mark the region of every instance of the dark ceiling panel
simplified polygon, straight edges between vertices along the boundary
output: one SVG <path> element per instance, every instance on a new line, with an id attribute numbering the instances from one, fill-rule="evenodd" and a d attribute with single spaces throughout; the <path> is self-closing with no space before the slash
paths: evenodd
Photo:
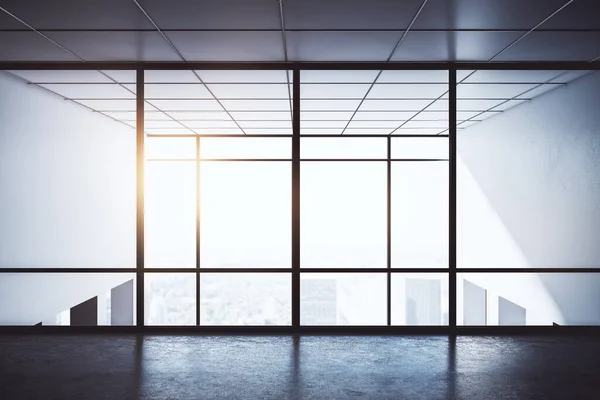
<path id="1" fill-rule="evenodd" d="M 17 20 L 11 16 L 4 12 L 0 10 L 0 31 L 3 30 L 10 30 L 17 29 L 21 30 L 22 29 L 27 30 L 28 28 Z M 1 3 L 0 6 L 2 6 Z"/>
<path id="2" fill-rule="evenodd" d="M 179 61 L 180 59 L 158 32 L 134 32 L 116 31 L 105 32 L 46 32 L 47 35 L 56 41 L 87 61 Z"/>
<path id="3" fill-rule="evenodd" d="M 146 0 L 138 0 L 145 10 L 154 20 L 161 29 L 281 29 L 279 8 L 278 0 Z"/>
<path id="4" fill-rule="evenodd" d="M 600 1 L 596 0 L 575 0 L 575 1 L 540 27 L 542 29 L 600 29 Z"/>
<path id="5" fill-rule="evenodd" d="M 168 32 L 167 36 L 188 61 L 284 61 L 282 37 L 281 32 L 191 32 Z"/>
<path id="6" fill-rule="evenodd" d="M 529 30 L 542 21 L 565 4 L 569 0 L 443 0 L 429 0 L 413 27 L 417 29 L 518 29 Z"/>
<path id="7" fill-rule="evenodd" d="M 406 29 L 424 0 L 329 0 L 283 0 L 284 8 L 286 29 Z"/>
<path id="8" fill-rule="evenodd" d="M 33 32 L 0 32 L 0 61 L 76 61 L 78 60 L 37 33 Z"/>
<path id="9" fill-rule="evenodd" d="M 515 40 L 522 35 L 517 32 L 409 32 L 401 45 L 394 54 L 393 61 L 487 61 Z"/>
<path id="10" fill-rule="evenodd" d="M 600 55 L 600 33 L 596 32 L 536 32 L 534 31 L 522 40 L 517 43 L 496 59 L 495 61 L 588 61 Z"/>
<path id="11" fill-rule="evenodd" d="M 287 32 L 287 39 L 288 53 L 290 60 L 295 61 L 386 61 L 401 35 L 397 32 Z"/>
<path id="12" fill-rule="evenodd" d="M 50 1 L 28 0 L 4 0 L 1 6 L 38 30 L 51 29 L 151 29 L 152 25 L 132 0 L 106 0 L 98 1 L 76 0 L 54 0 Z"/>

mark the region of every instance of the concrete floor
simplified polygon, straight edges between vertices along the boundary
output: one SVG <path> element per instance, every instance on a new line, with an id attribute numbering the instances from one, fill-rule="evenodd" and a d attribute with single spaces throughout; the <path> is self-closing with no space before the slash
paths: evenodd
<path id="1" fill-rule="evenodd" d="M 356 398 L 375 399 L 600 399 L 600 338 L 580 337 L 459 337 L 454 342 L 447 337 L 379 337 L 375 336 L 327 337 L 305 336 L 296 339 L 289 336 L 154 336 L 30 335 L 16 336 L 0 335 L 0 399 L 78 399 L 352 399 Z"/>

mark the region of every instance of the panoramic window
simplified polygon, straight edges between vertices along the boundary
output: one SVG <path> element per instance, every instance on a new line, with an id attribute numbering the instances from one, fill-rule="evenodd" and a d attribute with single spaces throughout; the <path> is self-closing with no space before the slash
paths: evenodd
<path id="1" fill-rule="evenodd" d="M 19 108 L 45 111 L 35 117 L 5 118 L 1 137 L 0 200 L 0 325 L 120 326 L 283 326 L 454 326 L 599 325 L 600 319 L 591 304 L 597 304 L 597 204 L 592 201 L 600 192 L 592 173 L 597 157 L 595 112 L 588 105 L 597 103 L 598 71 L 456 71 L 456 91 L 450 89 L 450 70 L 223 70 L 133 71 L 6 71 L 0 77 L 1 93 L 11 93 L 11 102 L 3 102 L 2 115 L 21 116 Z M 136 138 L 137 107 L 143 105 L 143 129 Z M 144 98 L 137 99 L 138 79 L 144 75 Z"/>

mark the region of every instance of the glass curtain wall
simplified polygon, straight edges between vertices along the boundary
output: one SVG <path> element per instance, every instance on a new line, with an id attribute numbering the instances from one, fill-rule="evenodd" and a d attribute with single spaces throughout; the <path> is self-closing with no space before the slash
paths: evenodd
<path id="1" fill-rule="evenodd" d="M 456 104 L 451 101 L 449 70 L 224 70 L 144 70 L 143 133 L 143 225 L 136 225 L 136 97 L 139 86 L 136 71 L 4 71 L 0 76 L 0 205 L 0 325 L 129 326 L 452 326 L 454 316 L 458 326 L 600 325 L 597 264 L 598 208 L 593 200 L 600 195 L 597 176 L 598 123 L 593 105 L 600 101 L 599 71 L 456 71 Z"/>

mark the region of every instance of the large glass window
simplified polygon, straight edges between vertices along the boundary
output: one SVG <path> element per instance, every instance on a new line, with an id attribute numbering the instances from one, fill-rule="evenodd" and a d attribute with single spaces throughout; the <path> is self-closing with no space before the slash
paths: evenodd
<path id="1" fill-rule="evenodd" d="M 339 267 L 386 268 L 386 164 L 381 162 L 303 162 L 301 168 L 301 257 L 302 267 L 309 268 Z"/>
<path id="2" fill-rule="evenodd" d="M 292 130 L 294 91 L 292 70 L 145 71 L 143 181 L 136 182 L 136 109 L 136 71 L 47 71 L 7 71 L 0 79 L 0 325 L 135 326 L 138 300 L 147 326 L 290 326 L 295 315 L 303 326 L 447 326 L 455 320 L 464 326 L 600 325 L 598 268 L 599 187 L 596 180 L 598 139 L 595 108 L 600 90 L 598 71 L 457 71 L 456 153 L 451 128 L 449 71 L 361 70 L 300 70 L 300 128 Z M 136 186 L 143 191 L 136 222 Z"/>
<path id="3" fill-rule="evenodd" d="M 270 273 L 240 273 L 221 274 L 206 273 L 201 275 L 200 286 L 200 325 L 291 325 L 291 274 L 287 273 L 274 274 Z"/>
<path id="4" fill-rule="evenodd" d="M 300 306 L 301 325 L 386 325 L 386 274 L 311 273 L 302 273 L 301 278 Z"/>
<path id="5" fill-rule="evenodd" d="M 282 268 L 291 267 L 291 170 L 289 162 L 249 162 L 202 162 L 200 168 L 200 228 L 200 263 L 202 267 L 215 268 L 240 267 L 269 268 L 275 267 Z"/>

